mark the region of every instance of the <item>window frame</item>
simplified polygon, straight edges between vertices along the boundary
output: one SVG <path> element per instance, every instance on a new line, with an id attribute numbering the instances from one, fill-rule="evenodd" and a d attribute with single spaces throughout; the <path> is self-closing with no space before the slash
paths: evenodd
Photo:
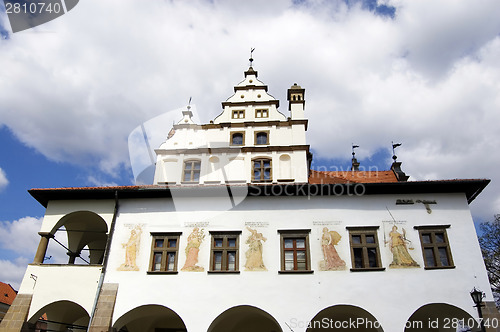
<path id="1" fill-rule="evenodd" d="M 161 233 L 151 233 L 152 241 L 151 248 L 151 252 L 149 265 L 147 273 L 150 274 L 178 274 L 178 261 L 179 257 L 180 237 L 183 232 L 169 232 L 165 233 L 163 232 Z M 174 260 L 174 267 L 172 270 L 168 270 L 168 264 L 167 259 L 169 253 L 174 253 L 175 257 Z M 155 255 L 159 253 L 162 255 L 160 266 L 160 270 L 154 270 L 155 260 Z M 161 248 L 155 246 L 157 240 L 163 240 L 166 245 Z M 176 247 L 168 247 L 169 240 L 176 240 Z"/>
<path id="2" fill-rule="evenodd" d="M 230 133 L 230 145 L 235 146 L 241 146 L 245 145 L 245 132 L 243 131 L 235 131 Z M 235 144 L 233 141 L 233 136 L 236 134 L 241 134 L 242 136 L 242 144 Z"/>
<path id="3" fill-rule="evenodd" d="M 210 231 L 211 238 L 210 251 L 210 265 L 207 273 L 231 274 L 240 274 L 239 265 L 239 258 L 240 236 L 243 231 Z M 228 252 L 235 252 L 235 270 L 229 270 L 228 263 Z M 214 252 L 222 252 L 221 266 L 221 270 L 215 270 L 215 257 Z M 228 238 L 235 238 L 236 240 L 235 247 L 230 247 L 228 244 Z M 222 247 L 215 247 L 215 239 L 222 239 L 223 243 Z"/>
<path id="4" fill-rule="evenodd" d="M 191 183 L 195 184 L 196 183 L 200 183 L 201 177 L 201 160 L 199 159 L 188 159 L 183 161 L 183 166 L 181 183 Z M 190 180 L 185 180 L 186 176 L 186 166 L 189 162 L 191 165 L 191 169 L 188 171 L 192 174 L 190 174 Z M 194 175 L 198 170 L 198 181 L 192 180 L 194 179 Z M 197 171 L 194 166 L 196 162 L 197 163 L 199 164 L 199 168 Z"/>
<path id="5" fill-rule="evenodd" d="M 240 109 L 236 110 L 232 110 L 231 113 L 231 118 L 234 119 L 244 119 L 245 117 L 245 109 Z"/>
<path id="6" fill-rule="evenodd" d="M 277 272 L 280 274 L 310 274 L 315 272 L 311 268 L 311 255 L 310 251 L 309 236 L 312 229 L 298 229 L 294 230 L 277 230 L 280 235 L 280 270 Z M 304 250 L 306 251 L 306 270 L 298 270 L 297 262 L 296 258 L 296 254 L 294 254 L 294 270 L 286 270 L 285 261 L 285 252 L 290 251 L 295 252 L 303 248 L 285 248 L 285 239 L 295 239 L 293 240 L 301 239 L 305 239 L 305 246 Z"/>
<path id="7" fill-rule="evenodd" d="M 251 160 L 252 164 L 252 182 L 263 183 L 267 182 L 271 182 L 273 181 L 272 162 L 272 158 L 270 157 L 258 157 Z M 255 176 L 255 164 L 256 162 L 260 162 L 260 179 L 256 179 Z M 266 167 L 264 167 L 263 162 L 266 162 L 264 161 L 269 161 L 269 179 L 265 179 L 264 176 Z"/>
<path id="8" fill-rule="evenodd" d="M 380 248 L 378 238 L 378 234 L 379 226 L 359 226 L 355 227 L 346 227 L 349 233 L 349 240 L 351 259 L 351 267 L 350 271 L 354 272 L 369 271 L 384 271 L 385 269 L 382 265 Z M 368 249 L 376 249 L 376 267 L 369 267 L 370 261 L 368 254 Z M 361 248 L 362 252 L 362 263 L 363 267 L 356 267 L 356 255 L 354 250 Z M 374 239 L 374 243 L 369 243 L 365 240 L 367 235 L 373 235 Z M 354 243 L 353 236 L 360 236 L 360 243 Z"/>
<path id="9" fill-rule="evenodd" d="M 424 263 L 424 269 L 428 270 L 441 269 L 452 269 L 456 267 L 454 263 L 451 251 L 450 243 L 448 237 L 446 229 L 450 227 L 450 225 L 435 225 L 429 226 L 414 226 L 414 230 L 415 229 L 419 231 L 419 237 L 422 250 L 422 254 Z M 442 265 L 439 253 L 439 248 L 445 248 L 448 262 L 448 265 Z M 426 249 L 432 249 L 435 265 L 428 264 L 426 253 Z M 436 233 L 442 233 L 444 242 L 436 242 Z M 430 243 L 424 243 L 423 236 L 429 233 L 431 241 Z"/>
<path id="10" fill-rule="evenodd" d="M 269 118 L 269 109 L 265 109 L 259 108 L 261 109 L 255 109 L 255 118 Z M 257 116 L 260 114 L 262 116 Z M 265 116 L 263 116 L 264 114 L 265 112 Z"/>
<path id="11" fill-rule="evenodd" d="M 256 131 L 254 134 L 254 145 L 258 145 L 261 146 L 266 145 L 270 145 L 270 131 L 268 130 L 263 130 L 265 131 L 259 130 L 261 131 Z M 266 143 L 258 143 L 258 142 L 257 138 L 259 134 L 265 134 L 266 136 Z"/>

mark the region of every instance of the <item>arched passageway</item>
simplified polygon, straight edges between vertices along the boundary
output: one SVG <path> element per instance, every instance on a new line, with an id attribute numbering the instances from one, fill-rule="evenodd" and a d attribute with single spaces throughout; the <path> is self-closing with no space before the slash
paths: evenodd
<path id="1" fill-rule="evenodd" d="M 66 253 L 69 257 L 68 264 L 74 264 L 79 262 L 78 258 L 81 258 L 81 263 L 92 264 L 102 264 L 105 249 L 108 237 L 107 234 L 108 228 L 106 223 L 102 217 L 95 213 L 90 211 L 76 211 L 66 215 L 56 224 L 51 233 L 55 235 L 54 240 L 61 239 L 61 237 L 67 236 L 67 246 L 70 251 Z"/>
<path id="2" fill-rule="evenodd" d="M 252 332 L 256 331 L 267 332 L 283 332 L 276 320 L 268 313 L 258 308 L 247 305 L 241 305 L 229 309 L 220 314 L 212 323 L 208 329 L 208 332 Z"/>
<path id="3" fill-rule="evenodd" d="M 64 300 L 51 303 L 43 307 L 28 320 L 28 323 L 33 326 L 38 322 L 41 323 L 46 324 L 45 329 L 47 331 L 86 331 L 88 327 L 90 317 L 86 310 L 79 305 L 73 302 Z M 43 322 L 38 320 L 43 316 Z"/>
<path id="4" fill-rule="evenodd" d="M 376 318 L 367 311 L 359 307 L 350 305 L 336 305 L 324 309 L 317 314 L 309 323 L 308 321 L 309 327 L 306 332 L 342 331 L 371 332 L 383 332 L 383 330 Z"/>
<path id="5" fill-rule="evenodd" d="M 443 303 L 434 303 L 430 304 L 427 304 L 419 308 L 411 315 L 406 324 L 404 332 L 410 332 L 433 331 L 431 332 L 452 331 L 454 332 L 459 331 L 480 331 L 478 324 L 474 318 L 465 311 L 455 306 Z"/>
<path id="6" fill-rule="evenodd" d="M 186 332 L 187 330 L 183 321 L 177 313 L 166 307 L 159 305 L 143 305 L 129 311 L 118 319 L 113 326 L 117 332 Z"/>

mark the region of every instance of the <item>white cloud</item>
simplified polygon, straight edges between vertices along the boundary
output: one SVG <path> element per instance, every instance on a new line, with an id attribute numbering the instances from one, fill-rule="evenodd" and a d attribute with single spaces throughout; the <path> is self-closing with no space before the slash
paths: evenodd
<path id="1" fill-rule="evenodd" d="M 30 217 L 26 217 L 13 221 L 6 221 L 0 222 L 0 226 L 2 229 L 2 237 L 0 237 L 0 281 L 11 284 L 15 289 L 19 289 L 19 286 L 27 266 L 33 260 L 40 237 L 38 233 L 41 226 L 41 219 Z"/>
<path id="2" fill-rule="evenodd" d="M 0 237 L 0 248 L 10 250 L 25 257 L 33 258 L 40 239 L 38 232 L 41 226 L 41 218 L 25 217 L 11 222 L 7 221 L 0 222 L 2 230 L 2 237 Z"/>
<path id="3" fill-rule="evenodd" d="M 5 283 L 10 284 L 15 290 L 19 290 L 19 287 L 27 267 L 29 261 L 25 259 L 19 259 L 15 261 L 6 260 L 0 259 L 0 280 Z"/>
<path id="4" fill-rule="evenodd" d="M 6 221 L 0 222 L 0 226 L 2 229 L 2 237 L 0 237 L 0 281 L 11 284 L 16 289 L 18 289 L 27 265 L 33 261 L 40 239 L 38 232 L 41 226 L 42 218 L 25 217 L 14 221 Z M 64 264 L 68 262 L 67 250 L 55 241 L 50 239 L 46 256 L 48 259 L 45 263 L 58 264 Z M 67 236 L 63 228 L 60 232 L 57 232 L 55 236 L 57 240 L 67 247 Z"/>
<path id="5" fill-rule="evenodd" d="M 0 85 L 0 124 L 5 124 L 23 141 L 51 159 L 80 164 L 98 163 L 103 172 L 113 174 L 120 166 L 128 164 L 127 135 L 138 125 L 164 112 L 185 105 L 191 95 L 203 122 L 208 122 L 221 112 L 220 103 L 232 94 L 232 87 L 242 79 L 251 47 L 255 47 L 254 66 L 272 95 L 281 100 L 281 111 L 286 113 L 286 89 L 295 82 L 306 89 L 306 113 L 309 118 L 308 139 L 317 157 L 350 157 L 350 142 L 360 144 L 360 158 L 367 157 L 382 147 L 390 148 L 391 140 L 403 142 L 398 155 L 411 179 L 446 178 L 493 178 L 493 182 L 473 206 L 482 207 L 474 211 L 484 217 L 497 212 L 494 202 L 500 198 L 500 176 L 495 168 L 500 159 L 494 152 L 499 145 L 500 65 L 497 60 L 500 56 L 500 1 L 488 0 L 478 6 L 464 0 L 418 1 L 385 0 L 379 2 L 396 7 L 395 19 L 378 16 L 355 5 L 349 9 L 340 1 L 309 0 L 297 7 L 285 0 L 244 5 L 233 1 L 160 2 L 106 1 L 89 0 L 78 4 L 71 12 L 34 30 L 14 34 L 10 40 L 0 40 L 0 61 L 5 64 Z M 165 123 L 165 135 L 172 124 Z"/>
<path id="6" fill-rule="evenodd" d="M 88 176 L 87 178 L 87 182 L 91 184 L 93 186 L 102 187 L 117 186 L 118 184 L 114 182 L 107 182 L 100 179 L 95 176 Z"/>
<path id="7" fill-rule="evenodd" d="M 6 173 L 0 167 L 0 191 L 2 191 L 9 183 L 8 179 L 7 178 Z"/>

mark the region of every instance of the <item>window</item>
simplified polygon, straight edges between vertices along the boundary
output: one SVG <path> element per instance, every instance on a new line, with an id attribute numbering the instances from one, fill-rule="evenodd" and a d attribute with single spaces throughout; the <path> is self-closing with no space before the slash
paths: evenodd
<path id="1" fill-rule="evenodd" d="M 255 117 L 258 118 L 268 118 L 269 116 L 268 109 L 256 109 L 255 113 Z"/>
<path id="2" fill-rule="evenodd" d="M 283 230 L 279 231 L 281 238 L 281 269 L 280 273 L 284 273 L 305 272 L 310 273 L 311 272 L 309 245 L 309 236 L 310 230 Z"/>
<path id="3" fill-rule="evenodd" d="M 198 160 L 192 160 L 190 161 L 185 161 L 184 163 L 183 178 L 183 182 L 199 182 L 200 176 L 201 162 Z"/>
<path id="4" fill-rule="evenodd" d="M 269 137 L 269 132 L 257 132 L 255 135 L 255 144 L 258 145 L 264 145 L 269 144 L 268 135 Z"/>
<path id="5" fill-rule="evenodd" d="M 245 110 L 233 110 L 232 113 L 232 118 L 235 119 L 241 119 L 245 118 Z"/>
<path id="6" fill-rule="evenodd" d="M 446 231 L 449 225 L 445 226 L 415 226 L 419 231 L 420 238 L 425 266 L 426 269 L 448 268 L 454 268 L 454 264 L 452 258 Z"/>
<path id="7" fill-rule="evenodd" d="M 239 260 L 238 256 L 239 242 L 239 236 L 241 231 L 237 232 L 210 232 L 212 236 L 211 249 L 211 255 L 210 272 L 239 272 Z"/>
<path id="8" fill-rule="evenodd" d="M 377 231 L 378 227 L 348 227 L 350 239 L 351 255 L 352 267 L 351 271 L 364 270 L 384 270 L 381 264 L 379 248 L 377 236 Z"/>
<path id="9" fill-rule="evenodd" d="M 231 145 L 243 145 L 244 143 L 244 132 L 235 132 L 231 133 Z"/>
<path id="10" fill-rule="evenodd" d="M 179 237 L 182 233 L 152 233 L 153 238 L 152 247 L 152 251 L 149 272 L 162 273 L 177 273 L 177 266 L 179 242 Z"/>
<path id="11" fill-rule="evenodd" d="M 271 162 L 271 160 L 266 158 L 261 158 L 263 159 L 256 159 L 252 161 L 253 165 L 252 173 L 252 181 L 257 182 L 268 182 L 272 181 Z"/>

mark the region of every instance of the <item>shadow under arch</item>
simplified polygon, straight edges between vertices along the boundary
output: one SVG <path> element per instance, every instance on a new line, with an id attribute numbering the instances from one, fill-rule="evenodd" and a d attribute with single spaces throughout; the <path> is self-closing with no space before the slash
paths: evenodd
<path id="1" fill-rule="evenodd" d="M 405 326 L 404 332 L 439 331 L 460 331 L 463 327 L 463 331 L 480 331 L 477 321 L 468 313 L 459 307 L 444 303 L 432 303 L 421 306 L 408 319 Z M 458 325 L 463 323 L 472 330 L 468 330 L 462 326 Z"/>
<path id="2" fill-rule="evenodd" d="M 216 318 L 211 324 L 207 331 L 208 332 L 251 332 L 255 331 L 278 332 L 283 332 L 277 321 L 270 314 L 263 310 L 253 306 L 247 305 L 240 305 L 227 309 Z"/>
<path id="3" fill-rule="evenodd" d="M 46 320 L 41 323 L 46 323 L 46 331 L 86 331 L 89 323 L 90 317 L 86 310 L 78 304 L 71 301 L 63 300 L 61 301 L 57 301 L 46 305 L 35 313 L 28 321 L 29 324 L 35 324 L 41 316 L 46 315 Z"/>
<path id="4" fill-rule="evenodd" d="M 350 305 L 334 305 L 322 310 L 309 322 L 309 326 L 305 332 L 328 331 L 345 331 L 368 332 L 383 332 L 383 330 L 376 318 L 366 310 L 356 306 Z"/>
<path id="5" fill-rule="evenodd" d="M 106 245 L 108 237 L 108 226 L 104 219 L 96 213 L 91 211 L 75 211 L 63 216 L 53 228 L 51 233 L 55 235 L 59 229 L 63 226 L 67 234 L 69 250 L 75 254 L 69 254 L 69 264 L 75 263 L 75 257 L 80 255 L 85 247 L 88 247 L 88 255 L 83 254 L 81 257 L 91 264 L 101 264 L 103 260 Z"/>
<path id="6" fill-rule="evenodd" d="M 187 330 L 183 321 L 177 313 L 171 309 L 161 305 L 142 305 L 127 312 L 118 319 L 113 326 L 117 332 L 186 332 Z"/>

